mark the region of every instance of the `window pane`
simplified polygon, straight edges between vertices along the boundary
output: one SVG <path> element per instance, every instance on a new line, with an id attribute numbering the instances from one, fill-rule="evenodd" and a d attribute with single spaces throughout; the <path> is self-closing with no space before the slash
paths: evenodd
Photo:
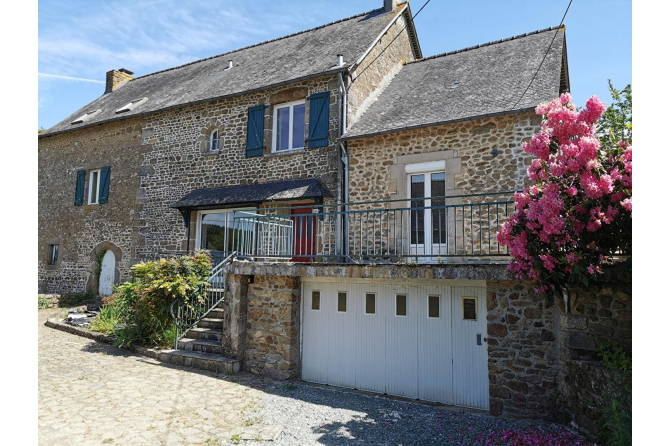
<path id="1" fill-rule="evenodd" d="M 346 312 L 347 300 L 347 293 L 345 292 L 339 292 L 338 295 L 338 311 L 341 312 Z"/>
<path id="2" fill-rule="evenodd" d="M 413 244 L 424 244 L 424 217 L 425 211 L 421 209 L 410 211 L 410 220 L 411 242 Z M 425 182 L 424 175 L 411 175 L 410 194 L 410 198 L 423 198 L 425 194 Z M 411 202 L 411 207 L 421 207 L 425 206 L 425 200 L 413 200 Z"/>
<path id="3" fill-rule="evenodd" d="M 434 296 L 430 295 L 432 296 L 428 296 L 428 316 L 432 318 L 439 318 L 439 296 Z"/>
<path id="4" fill-rule="evenodd" d="M 369 293 L 367 294 L 366 295 L 366 308 L 365 312 L 368 314 L 375 314 L 375 294 Z"/>
<path id="5" fill-rule="evenodd" d="M 396 315 L 399 316 L 406 316 L 407 314 L 406 295 L 396 295 Z"/>
<path id="6" fill-rule="evenodd" d="M 204 249 L 213 250 L 212 255 L 216 257 L 216 254 L 222 255 L 226 250 L 226 237 L 227 219 L 228 213 L 212 213 L 202 215 L 201 232 L 201 237 L 200 248 Z"/>
<path id="7" fill-rule="evenodd" d="M 286 107 L 278 109 L 277 114 L 277 122 L 276 149 L 277 151 L 289 149 L 289 141 L 290 107 Z"/>
<path id="8" fill-rule="evenodd" d="M 312 291 L 312 298 L 311 309 L 314 310 L 319 310 L 320 308 L 320 291 Z"/>
<path id="9" fill-rule="evenodd" d="M 91 191 L 90 202 L 93 203 L 97 203 L 98 201 L 98 175 L 99 173 L 100 172 L 96 171 L 91 173 L 91 179 L 90 177 L 91 185 Z"/>
<path id="10" fill-rule="evenodd" d="M 446 209 L 432 209 L 432 221 L 433 243 L 446 243 Z M 439 173 L 431 173 L 431 197 L 443 197 L 445 194 L 445 172 Z M 431 199 L 431 206 L 445 206 L 445 198 Z"/>
<path id="11" fill-rule="evenodd" d="M 292 148 L 303 148 L 305 144 L 304 139 L 305 141 L 305 105 L 303 104 L 293 106 L 293 137 Z"/>
<path id="12" fill-rule="evenodd" d="M 476 298 L 469 298 L 463 297 L 463 320 L 477 320 L 477 302 Z"/>

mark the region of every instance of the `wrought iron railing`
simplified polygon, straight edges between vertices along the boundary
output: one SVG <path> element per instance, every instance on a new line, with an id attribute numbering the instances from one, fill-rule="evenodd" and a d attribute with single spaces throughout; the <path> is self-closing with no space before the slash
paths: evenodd
<path id="1" fill-rule="evenodd" d="M 467 195 L 413 198 L 408 200 L 393 200 L 324 205 L 260 209 L 255 212 L 244 212 L 234 218 L 233 249 L 249 259 L 306 262 L 361 262 L 419 263 L 480 262 L 495 259 L 501 260 L 509 255 L 507 248 L 498 244 L 496 234 L 502 224 L 514 209 L 513 191 Z"/>
<path id="2" fill-rule="evenodd" d="M 225 293 L 227 288 L 226 281 L 226 275 L 224 272 L 224 266 L 230 263 L 237 253 L 233 252 L 222 261 L 215 266 L 206 284 L 197 288 L 191 295 L 188 300 L 179 299 L 174 301 L 170 308 L 171 313 L 175 326 L 176 333 L 175 340 L 175 349 L 177 348 L 178 342 L 185 334 L 190 329 L 194 327 L 203 318 L 221 303 L 225 298 Z"/>

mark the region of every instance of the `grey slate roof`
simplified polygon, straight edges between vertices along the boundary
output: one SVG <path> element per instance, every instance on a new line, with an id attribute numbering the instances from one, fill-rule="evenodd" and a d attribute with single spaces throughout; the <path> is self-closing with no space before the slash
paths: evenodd
<path id="1" fill-rule="evenodd" d="M 317 179 L 310 178 L 271 182 L 258 184 L 242 185 L 208 189 L 199 189 L 191 192 L 170 207 L 181 209 L 243 203 L 258 203 L 268 201 L 323 197 L 330 197 L 331 195 L 320 183 Z"/>
<path id="2" fill-rule="evenodd" d="M 566 78 L 562 80 L 562 64 L 565 41 L 564 30 L 555 27 L 478 46 L 426 58 L 406 64 L 364 114 L 349 129 L 341 138 L 345 140 L 421 127 L 535 108 L 540 102 L 546 102 L 558 96 L 561 85 L 568 86 L 566 67 Z M 558 34 L 539 72 L 528 90 L 519 103 L 514 107 L 536 72 L 557 30 Z"/>
<path id="3" fill-rule="evenodd" d="M 112 120 L 130 117 L 193 103 L 204 102 L 219 98 L 237 95 L 316 76 L 346 70 L 370 47 L 382 30 L 403 8 L 399 8 L 394 11 L 385 13 L 382 8 L 311 29 L 170 69 L 135 78 L 118 89 L 95 100 L 38 136 L 43 137 Z M 133 101 L 147 96 L 148 101 L 130 112 L 115 114 L 116 110 Z M 73 121 L 85 113 L 101 109 L 100 113 L 84 123 L 72 125 Z M 345 63 L 343 67 L 335 67 L 338 54 L 343 54 Z M 233 69 L 225 70 L 229 59 L 233 60 Z"/>

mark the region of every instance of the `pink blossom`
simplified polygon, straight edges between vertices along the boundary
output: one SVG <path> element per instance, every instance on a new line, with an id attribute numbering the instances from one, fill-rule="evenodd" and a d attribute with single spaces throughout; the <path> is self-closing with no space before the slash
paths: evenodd
<path id="1" fill-rule="evenodd" d="M 632 196 L 629 198 L 627 198 L 620 202 L 621 205 L 626 211 L 631 212 L 632 212 Z"/>

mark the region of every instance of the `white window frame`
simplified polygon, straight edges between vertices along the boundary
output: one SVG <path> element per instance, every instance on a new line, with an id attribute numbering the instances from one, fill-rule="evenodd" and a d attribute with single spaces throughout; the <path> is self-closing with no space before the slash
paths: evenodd
<path id="1" fill-rule="evenodd" d="M 395 298 L 395 312 L 394 310 L 395 317 L 408 317 L 409 312 L 408 309 L 409 305 L 409 301 L 408 294 L 406 293 L 396 293 L 394 294 Z M 405 298 L 405 314 L 403 315 L 398 314 L 398 296 L 404 296 Z"/>
<path id="2" fill-rule="evenodd" d="M 100 187 L 101 169 L 96 169 L 89 171 L 89 183 L 88 200 L 88 204 L 91 205 L 99 204 L 100 191 Z M 93 197 L 93 180 L 92 182 L 93 174 L 97 172 L 97 178 L 96 197 Z"/>
<path id="3" fill-rule="evenodd" d="M 219 131 L 218 129 L 214 129 L 210 134 L 209 141 L 209 145 L 208 152 L 218 152 L 220 149 L 220 136 Z M 216 150 L 213 149 L 214 136 L 215 132 L 217 136 L 216 140 L 218 141 Z"/>
<path id="4" fill-rule="evenodd" d="M 225 213 L 232 213 L 238 211 L 246 211 L 255 212 L 258 208 L 245 207 L 243 208 L 235 208 L 217 209 L 205 210 L 197 211 L 196 226 L 196 241 L 195 241 L 197 248 L 195 249 L 205 249 L 200 247 L 201 241 L 201 231 L 202 219 L 204 214 Z"/>
<path id="5" fill-rule="evenodd" d="M 411 178 L 415 175 L 424 175 L 424 205 L 426 208 L 424 211 L 424 243 L 411 244 L 410 247 L 423 247 L 425 251 L 427 246 L 431 253 L 439 244 L 432 241 L 432 219 L 431 215 L 432 197 L 430 188 L 431 184 L 430 178 L 432 174 L 440 173 L 445 174 L 445 193 L 446 191 L 446 172 L 443 167 L 441 170 L 422 170 L 427 167 L 435 167 L 444 166 L 443 161 L 438 162 L 424 163 L 414 166 L 420 166 L 420 168 L 408 168 L 413 165 L 406 166 L 407 178 L 407 191 L 408 207 L 412 207 L 411 187 L 412 185 Z M 410 238 L 407 240 L 411 240 L 411 220 L 408 226 Z"/>
<path id="6" fill-rule="evenodd" d="M 439 294 L 429 294 L 427 295 L 426 296 L 426 304 L 427 302 L 426 311 L 426 315 L 428 319 L 441 319 L 442 313 L 441 309 L 442 305 L 442 296 Z M 430 299 L 431 297 L 435 297 L 437 298 L 438 308 L 438 316 L 430 316 Z"/>
<path id="7" fill-rule="evenodd" d="M 278 113 L 279 110 L 285 108 L 289 108 L 289 146 L 293 145 L 293 118 L 294 114 L 293 110 L 296 105 L 305 104 L 305 117 L 306 115 L 307 109 L 305 100 L 300 100 L 291 102 L 279 104 L 274 106 L 273 115 L 272 147 L 272 152 L 279 152 L 283 153 L 291 151 L 300 150 L 305 148 L 304 136 L 302 139 L 303 141 L 302 146 L 298 147 L 290 147 L 284 150 L 278 150 L 277 145 L 277 135 Z"/>
<path id="8" fill-rule="evenodd" d="M 58 259 L 59 244 L 50 244 L 49 246 L 50 250 L 49 255 L 49 263 L 50 265 L 54 265 L 57 263 Z"/>

